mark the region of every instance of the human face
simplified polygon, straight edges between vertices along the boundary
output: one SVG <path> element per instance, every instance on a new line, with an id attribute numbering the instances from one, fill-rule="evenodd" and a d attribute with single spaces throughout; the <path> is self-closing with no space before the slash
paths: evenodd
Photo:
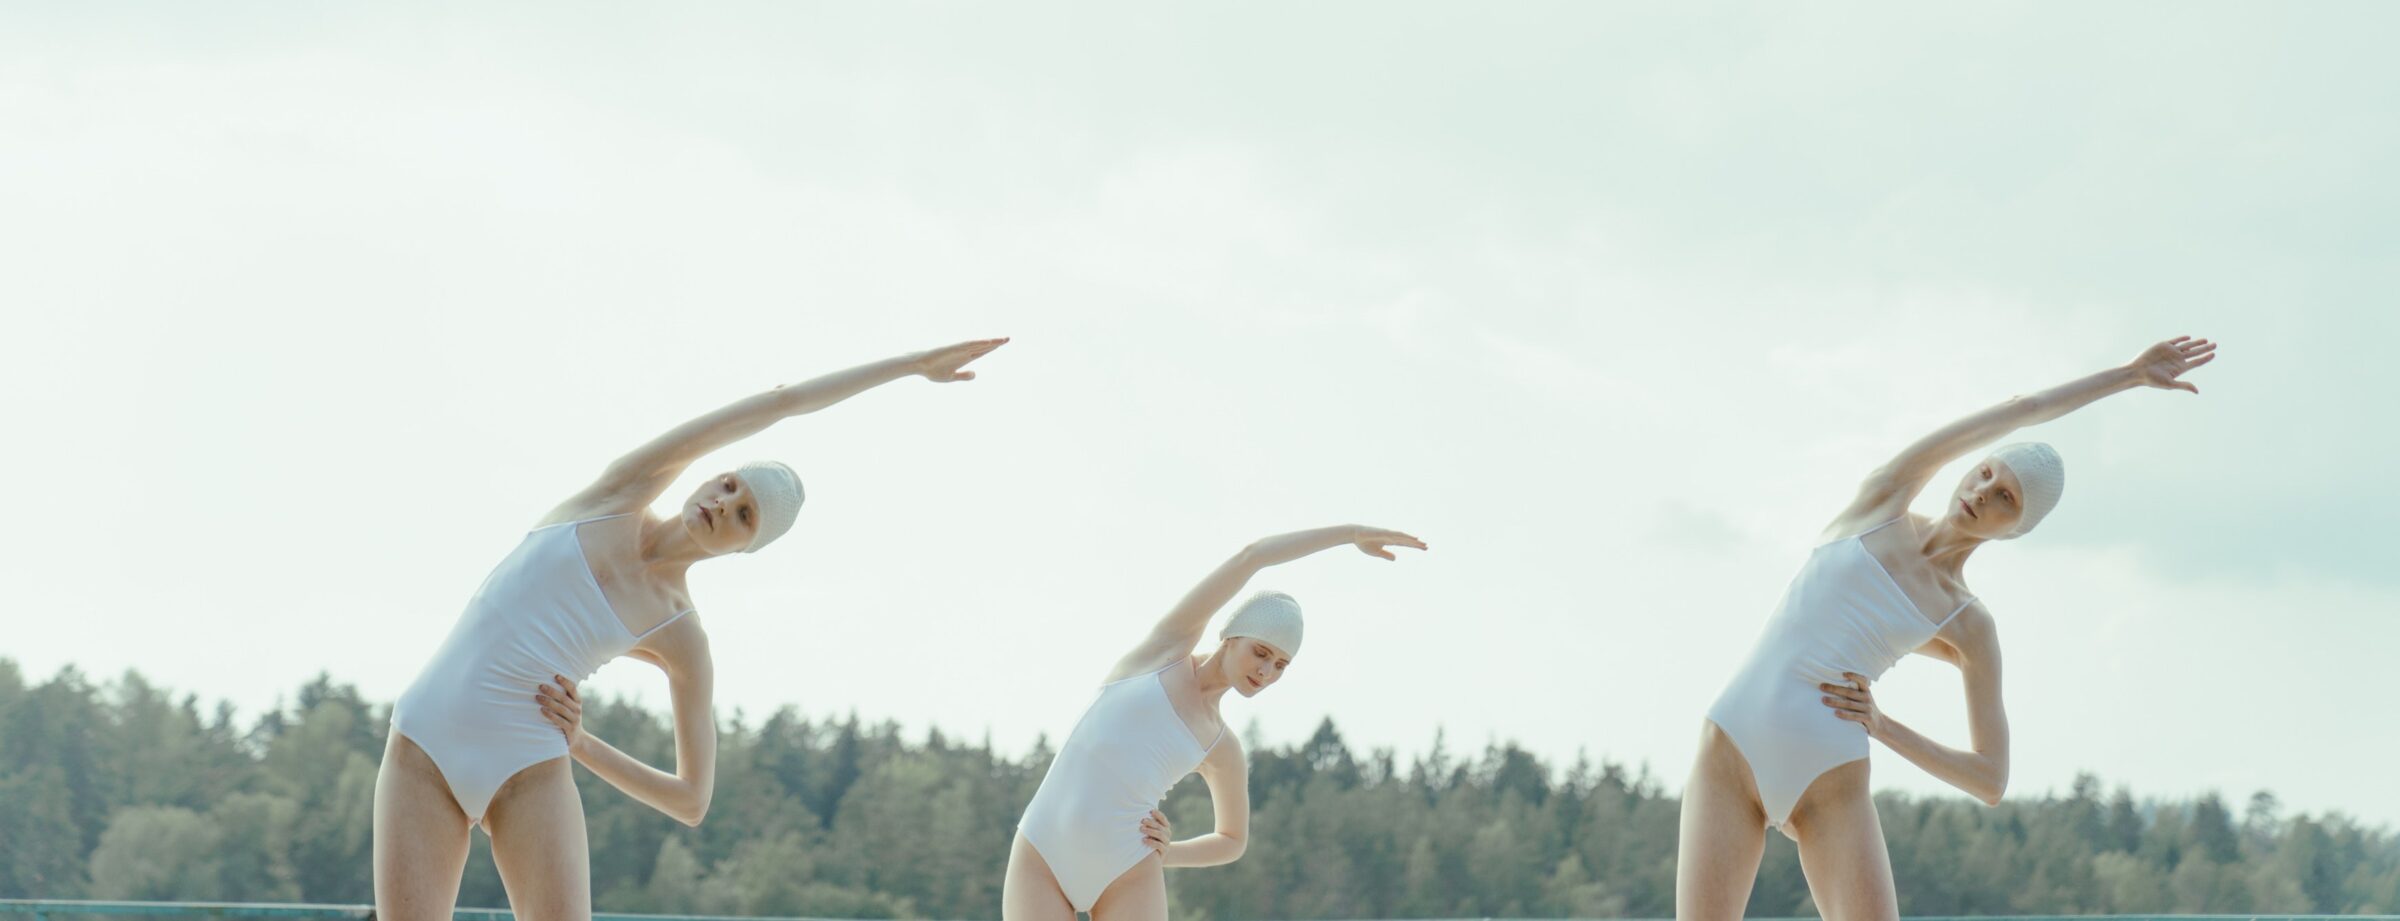
<path id="1" fill-rule="evenodd" d="M 1291 663 L 1291 655 L 1274 645 L 1254 637 L 1232 637 L 1226 639 L 1221 657 L 1223 673 L 1235 690 L 1245 697 L 1252 697 L 1278 681 Z"/>
<path id="2" fill-rule="evenodd" d="M 757 530 L 759 515 L 756 502 L 746 482 L 736 473 L 726 472 L 699 486 L 684 506 L 680 518 L 687 532 L 696 544 L 714 556 L 747 549 Z"/>
<path id="3" fill-rule="evenodd" d="M 1987 539 L 1998 539 L 2009 535 L 2023 515 L 2023 492 L 2018 478 L 2005 462 L 1987 457 L 1966 473 L 1953 497 L 1945 517 L 1952 526 L 1970 535 Z"/>

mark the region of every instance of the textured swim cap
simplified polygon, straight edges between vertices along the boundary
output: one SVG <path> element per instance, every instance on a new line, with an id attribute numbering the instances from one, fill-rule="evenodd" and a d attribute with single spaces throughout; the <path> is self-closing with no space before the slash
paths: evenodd
<path id="1" fill-rule="evenodd" d="M 790 529 L 804 500 L 802 486 L 795 472 L 786 465 L 776 461 L 766 460 L 747 463 L 734 470 L 743 480 L 757 503 L 759 520 L 753 538 L 743 552 L 755 552 L 780 537 Z"/>
<path id="2" fill-rule="evenodd" d="M 2023 512 L 2015 528 L 2003 537 L 2012 538 L 2028 533 L 2056 506 L 2063 491 L 2064 481 L 2063 461 L 2058 453 L 2045 442 L 2021 442 L 2000 447 L 1991 452 L 1990 457 L 2004 463 L 2017 475 L 2022 488 Z"/>
<path id="3" fill-rule="evenodd" d="M 1300 607 L 1295 599 L 1283 592 L 1263 591 L 1249 597 L 1228 621 L 1220 634 L 1221 639 L 1237 637 L 1253 637 L 1267 642 L 1279 648 L 1287 655 L 1296 656 L 1301 645 L 1303 625 Z"/>

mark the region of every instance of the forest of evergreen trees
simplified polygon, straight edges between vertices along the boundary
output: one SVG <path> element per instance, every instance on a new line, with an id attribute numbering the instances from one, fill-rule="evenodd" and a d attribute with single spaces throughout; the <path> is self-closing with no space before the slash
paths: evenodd
<path id="1" fill-rule="evenodd" d="M 242 726 L 226 704 L 209 711 L 133 675 L 100 685 L 71 670 L 30 685 L 15 664 L 0 659 L 0 897 L 368 903 L 371 794 L 387 711 L 325 677 L 302 688 L 289 706 Z M 1422 757 L 1349 750 L 1329 720 L 1297 747 L 1252 747 L 1253 841 L 1245 858 L 1229 867 L 1170 871 L 1174 916 L 1182 920 L 1671 916 L 1677 803 L 1657 779 L 1610 763 L 1554 766 L 1510 745 L 1452 753 L 1437 736 Z M 584 774 L 597 907 L 612 911 L 848 917 L 993 918 L 1013 823 L 1051 756 L 1043 746 L 1018 758 L 936 732 L 905 739 L 897 725 L 808 719 L 788 708 L 759 722 L 735 718 L 724 727 L 716 802 L 703 826 L 685 829 Z M 2214 795 L 2187 802 L 2140 800 L 2086 776 L 2063 795 L 2023 796 L 1991 809 L 1960 797 L 1879 799 L 1905 912 L 1912 915 L 2110 912 L 2400 912 L 2400 836 L 2335 815 L 2284 815 L 2266 792 L 2231 806 Z M 586 714 L 595 733 L 655 764 L 670 764 L 670 731 L 663 715 L 595 699 Z M 1811 914 L 1792 846 L 1774 835 L 1751 908 L 1761 915 Z M 460 898 L 464 906 L 505 906 L 503 891 L 480 840 Z M 1178 789 L 1167 805 L 1182 835 L 1209 827 L 1206 794 L 1195 779 Z"/>

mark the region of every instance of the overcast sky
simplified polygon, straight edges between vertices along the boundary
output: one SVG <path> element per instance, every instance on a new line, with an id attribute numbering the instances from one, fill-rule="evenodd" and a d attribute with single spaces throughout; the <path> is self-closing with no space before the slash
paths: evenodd
<path id="1" fill-rule="evenodd" d="M 2063 452 L 2071 484 L 2039 534 L 1978 552 L 1968 578 L 2002 624 L 2018 795 L 2039 796 L 2086 770 L 2153 796 L 2273 789 L 2291 807 L 2400 824 L 2394 721 L 2400 479 L 2392 476 L 2400 74 L 2386 53 L 2400 10 L 2377 4 L 1778 5 L 1703 12 L 1681 4 L 1027 5 L 34 6 L 0 27 L 0 475 L 15 487 L 15 526 L 0 530 L 0 585 L 15 604 L 0 651 L 38 679 L 70 664 L 104 680 L 127 671 L 256 713 L 322 670 L 386 701 L 408 684 L 484 574 L 531 523 L 618 453 L 695 413 L 776 383 L 959 338 L 1016 336 L 965 385 L 902 381 L 708 458 L 690 480 L 760 455 L 793 463 L 811 495 L 797 528 L 767 553 L 699 566 L 691 582 L 715 643 L 724 716 L 796 706 L 990 738 L 1011 753 L 1068 730 L 1104 671 L 1194 579 L 1255 536 L 1352 520 L 1413 531 L 1434 547 L 1393 564 L 1335 551 L 1263 575 L 1307 606 L 1311 642 L 1286 683 L 1226 714 L 1286 743 L 1330 713 L 1354 745 L 1472 751 L 1493 740 L 1644 765 L 1680 787 L 1703 716 L 1809 546 L 1863 473 L 1920 433 L 1975 408 L 2128 359 L 2151 341 L 2188 332 L 2224 343 L 2198 394 L 2131 392 L 2029 433 Z M 1892 715 L 1954 745 L 1967 738 L 1955 671 L 1918 658 L 1889 673 L 1879 696 Z M 656 671 L 620 661 L 590 688 L 665 703 Z M 1920 793 L 1947 788 L 1880 750 L 1877 783 Z"/>

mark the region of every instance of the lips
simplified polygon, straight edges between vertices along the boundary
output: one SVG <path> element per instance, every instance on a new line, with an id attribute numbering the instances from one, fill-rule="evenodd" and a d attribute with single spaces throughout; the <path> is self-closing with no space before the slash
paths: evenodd
<path id="1" fill-rule="evenodd" d="M 1972 518 L 1979 519 L 1979 516 L 1974 510 L 1964 499 L 1960 499 L 1960 504 L 1963 510 Z"/>
<path id="2" fill-rule="evenodd" d="M 698 512 L 704 523 L 712 530 L 714 529 L 713 517 L 706 507 L 699 507 Z"/>

